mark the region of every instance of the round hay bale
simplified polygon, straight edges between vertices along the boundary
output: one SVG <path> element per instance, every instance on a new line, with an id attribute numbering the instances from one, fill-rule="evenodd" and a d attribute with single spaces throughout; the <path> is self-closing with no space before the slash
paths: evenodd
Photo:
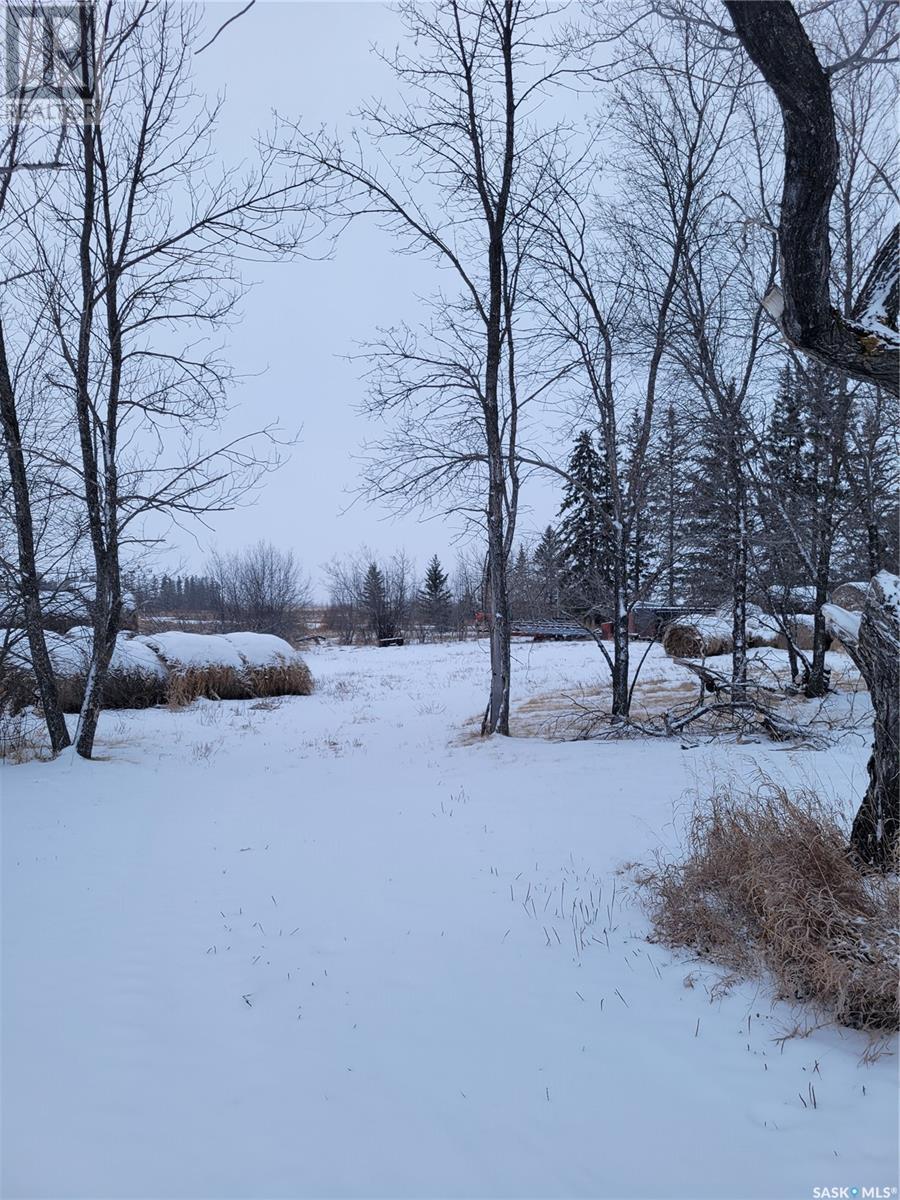
<path id="1" fill-rule="evenodd" d="M 291 695 L 309 695 L 313 689 L 313 679 L 308 667 L 299 653 L 285 640 L 274 635 L 247 631 L 224 634 L 226 640 L 238 651 L 245 663 L 243 676 L 254 696 L 260 697 Z"/>
<path id="2" fill-rule="evenodd" d="M 662 644 L 666 654 L 670 657 L 689 658 L 702 657 L 703 651 L 703 640 L 698 629 L 692 624 L 672 623 L 667 629 L 663 637 Z"/>
<path id="3" fill-rule="evenodd" d="M 670 657 L 696 658 L 709 657 L 730 653 L 733 648 L 733 640 L 730 629 L 724 620 L 717 617 L 695 617 L 671 622 L 663 638 L 663 647 Z"/>
<path id="4" fill-rule="evenodd" d="M 796 614 L 787 621 L 787 630 L 795 647 L 802 651 L 812 651 L 814 647 L 814 618 L 807 614 Z M 788 645 L 787 638 L 784 632 L 780 632 L 776 641 L 776 646 L 781 649 L 787 649 Z M 835 644 L 830 638 L 826 649 L 833 648 Z"/>
<path id="5" fill-rule="evenodd" d="M 150 648 L 125 634 L 119 634 L 102 690 L 102 708 L 146 708 L 160 703 L 165 699 L 166 671 L 162 662 Z M 45 639 L 56 679 L 59 704 L 64 713 L 78 713 L 83 702 L 93 638 L 92 628 L 83 625 L 74 627 L 64 635 L 45 630 Z M 28 640 L 22 639 L 10 654 L 13 665 L 33 680 Z"/>
<path id="6" fill-rule="evenodd" d="M 144 635 L 132 640 L 150 647 L 162 660 L 168 670 L 167 701 L 174 707 L 184 706 L 201 697 L 214 700 L 248 699 L 254 696 L 243 676 L 245 663 L 235 647 L 220 635 L 208 635 L 176 631 L 169 631 L 158 634 Z"/>

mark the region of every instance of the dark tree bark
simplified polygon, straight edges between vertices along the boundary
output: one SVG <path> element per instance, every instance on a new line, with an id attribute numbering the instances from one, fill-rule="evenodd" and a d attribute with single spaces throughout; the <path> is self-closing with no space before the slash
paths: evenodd
<path id="1" fill-rule="evenodd" d="M 889 870 L 895 863 L 900 822 L 900 606 L 900 578 L 883 571 L 870 583 L 857 637 L 847 626 L 845 611 L 829 605 L 826 610 L 832 630 L 840 638 L 862 674 L 870 693 L 874 712 L 874 740 L 868 766 L 869 784 L 852 826 L 851 847 L 864 863 Z"/>
<path id="2" fill-rule="evenodd" d="M 29 645 L 32 666 L 53 751 L 57 753 L 70 744 L 69 734 L 59 704 L 55 676 L 47 648 L 43 629 L 29 483 L 16 406 L 14 388 L 7 358 L 2 328 L 0 324 L 0 421 L 12 489 L 16 524 L 21 591 L 23 600 L 25 627 Z"/>
<path id="3" fill-rule="evenodd" d="M 783 114 L 785 169 L 779 231 L 781 259 L 781 289 L 771 292 L 764 302 L 788 341 L 797 349 L 853 377 L 878 384 L 897 396 L 898 392 L 897 289 L 897 229 L 892 232 L 877 254 L 849 321 L 830 304 L 831 249 L 829 235 L 830 203 L 837 183 L 839 156 L 829 79 L 793 6 L 786 0 L 724 0 L 741 43 L 775 95 Z M 885 296 L 877 314 L 870 312 L 875 294 Z"/>

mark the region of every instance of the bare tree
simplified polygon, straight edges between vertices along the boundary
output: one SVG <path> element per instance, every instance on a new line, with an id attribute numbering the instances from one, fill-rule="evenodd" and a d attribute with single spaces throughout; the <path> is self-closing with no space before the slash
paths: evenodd
<path id="1" fill-rule="evenodd" d="M 459 496 L 476 489 L 469 511 L 485 528 L 490 591 L 491 683 L 483 731 L 508 733 L 510 674 L 509 605 L 506 572 L 516 518 L 519 482 L 515 448 L 523 406 L 516 355 L 516 315 L 527 213 L 541 189 L 540 164 L 547 158 L 546 141 L 534 127 L 533 112 L 559 65 L 548 65 L 538 26 L 549 14 L 543 5 L 512 0 L 447 0 L 433 8 L 407 2 L 401 9 L 415 55 L 396 54 L 389 63 L 405 90 L 404 107 L 395 113 L 378 103 L 362 110 L 359 130 L 348 145 L 298 131 L 288 151 L 312 170 L 327 172 L 327 208 L 338 223 L 364 212 L 380 219 L 402 249 L 433 257 L 452 273 L 458 294 L 436 302 L 432 324 L 421 331 L 392 330 L 374 350 L 372 408 L 399 421 L 400 432 L 375 448 L 380 462 L 369 479 L 373 493 L 407 504 L 433 500 L 449 487 Z"/>
<path id="2" fill-rule="evenodd" d="M 28 207 L 23 195 L 17 216 L 29 232 L 33 264 L 21 284 L 21 296 L 46 322 L 53 348 L 43 371 L 45 385 L 75 416 L 74 436 L 59 458 L 85 511 L 96 591 L 91 664 L 76 736 L 78 754 L 91 756 L 104 680 L 119 629 L 122 603 L 121 548 L 144 538 L 147 517 L 197 515 L 233 506 L 278 458 L 270 430 L 217 445 L 208 440 L 226 412 L 230 372 L 227 364 L 202 342 L 229 320 L 241 291 L 240 259 L 291 253 L 300 243 L 300 230 L 286 222 L 304 212 L 303 181 L 277 167 L 273 152 L 263 152 L 258 168 L 247 173 L 213 171 L 211 154 L 218 109 L 207 110 L 190 90 L 191 55 L 199 30 L 197 11 L 169 3 L 100 4 L 80 4 L 80 116 L 59 152 L 63 165 L 45 201 Z"/>
<path id="3" fill-rule="evenodd" d="M 70 744 L 68 730 L 59 704 L 55 678 L 44 635 L 39 580 L 35 510 L 29 478 L 29 461 L 20 416 L 22 383 L 8 349 L 6 333 L 10 286 L 20 275 L 16 253 L 9 254 L 0 272 L 0 405 L 0 423 L 9 478 L 17 547 L 17 589 L 35 677 L 52 750 L 58 752 Z M 0 164 L 0 227 L 8 245 L 15 249 L 20 231 L 14 186 L 21 178 L 30 176 L 28 190 L 34 192 L 33 173 L 42 174 L 57 167 L 55 152 L 47 159 L 41 153 L 43 139 L 27 122 L 28 99 L 25 82 L 31 76 L 40 49 L 35 36 L 28 36 L 20 47 L 22 76 L 15 94 L 7 100 L 11 104 Z M 35 331 L 32 323 L 25 342 L 31 344 Z M 6 36 L 16 35 L 11 25 Z"/>
<path id="4" fill-rule="evenodd" d="M 629 614 L 642 592 L 634 554 L 649 493 L 652 439 L 665 377 L 697 210 L 717 189 L 716 162 L 729 134 L 735 95 L 726 71 L 712 71 L 709 53 L 685 29 L 672 32 L 661 42 L 642 41 L 642 69 L 618 85 L 611 96 L 610 116 L 623 169 L 616 176 L 617 200 L 600 204 L 591 194 L 588 180 L 559 180 L 553 202 L 540 212 L 538 250 L 543 284 L 533 297 L 541 312 L 549 354 L 562 357 L 570 372 L 579 425 L 592 424 L 605 457 L 604 496 L 594 500 L 608 526 L 611 546 L 613 654 L 597 638 L 612 674 L 612 717 L 617 724 L 627 721 L 633 692 L 629 672 Z M 578 483 L 537 448 L 521 451 L 522 461 Z M 651 587 L 655 576 L 647 572 L 642 587 Z"/>
<path id="5" fill-rule="evenodd" d="M 812 657 L 804 669 L 806 693 L 813 697 L 823 695 L 829 685 L 824 656 L 831 641 L 822 610 L 834 581 L 834 568 L 839 538 L 848 536 L 844 497 L 854 492 L 864 512 L 867 487 L 875 481 L 876 463 L 867 459 L 867 451 L 878 455 L 879 439 L 859 438 L 859 409 L 878 411 L 882 407 L 852 375 L 793 352 L 795 384 L 802 398 L 809 439 L 804 521 L 796 522 L 784 483 L 770 470 L 764 471 L 767 492 L 762 505 L 780 508 L 782 524 L 796 542 L 793 551 L 804 566 L 805 583 L 815 591 Z M 829 101 L 841 140 L 832 197 L 829 272 L 830 293 L 839 297 L 838 311 L 847 322 L 854 322 L 856 299 L 867 286 L 868 262 L 884 243 L 885 231 L 893 217 L 897 200 L 890 173 L 899 143 L 892 119 L 894 88 L 891 73 L 877 61 L 864 69 L 829 70 Z M 859 58 L 855 50 L 868 34 L 887 33 L 885 23 L 876 19 L 881 5 L 861 4 L 861 28 L 854 28 L 853 9 L 844 14 L 837 28 L 826 28 L 839 53 L 838 64 L 851 64 Z M 870 503 L 865 538 L 870 545 L 876 537 Z"/>
<path id="6" fill-rule="evenodd" d="M 832 304 L 830 219 L 832 201 L 838 181 L 840 159 L 830 80 L 794 7 L 785 0 L 725 0 L 737 35 L 776 97 L 784 119 L 784 187 L 780 213 L 781 289 L 770 291 L 764 302 L 793 346 L 852 377 L 876 383 L 897 396 L 900 359 L 897 323 L 900 280 L 898 276 L 898 242 L 900 227 L 895 227 L 881 244 L 848 313 L 846 299 L 838 308 Z M 858 66 L 874 60 L 864 49 L 854 53 Z M 889 5 L 878 5 L 886 24 L 892 21 Z"/>
<path id="7" fill-rule="evenodd" d="M 264 539 L 251 546 L 233 553 L 214 552 L 208 566 L 208 572 L 218 592 L 220 619 L 224 627 L 272 634 L 289 639 L 296 634 L 302 623 L 302 609 L 310 603 L 310 584 L 302 574 L 293 551 L 279 549 Z"/>
<path id="8" fill-rule="evenodd" d="M 366 546 L 362 546 L 357 552 L 343 559 L 334 558 L 325 568 L 329 583 L 329 620 L 332 628 L 336 630 L 345 644 L 352 644 L 357 637 L 367 640 L 370 635 L 378 642 L 399 638 L 409 626 L 414 598 L 414 570 L 412 562 L 404 551 L 398 551 L 385 559 Z"/>

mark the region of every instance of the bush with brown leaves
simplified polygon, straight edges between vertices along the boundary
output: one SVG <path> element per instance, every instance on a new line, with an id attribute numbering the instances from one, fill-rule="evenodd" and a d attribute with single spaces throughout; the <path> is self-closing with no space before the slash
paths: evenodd
<path id="1" fill-rule="evenodd" d="M 767 780 L 753 794 L 726 791 L 693 807 L 683 857 L 638 874 L 639 883 L 645 888 L 657 937 L 671 946 L 691 948 L 712 961 L 746 975 L 771 972 L 785 998 L 806 1002 L 827 1018 L 858 1029 L 881 1031 L 898 1029 L 898 877 L 867 872 L 851 857 L 844 820 L 812 791 L 789 792 Z"/>

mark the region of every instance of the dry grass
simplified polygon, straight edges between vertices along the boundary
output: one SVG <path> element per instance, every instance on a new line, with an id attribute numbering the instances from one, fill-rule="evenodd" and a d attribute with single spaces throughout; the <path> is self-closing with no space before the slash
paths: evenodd
<path id="1" fill-rule="evenodd" d="M 5 665 L 0 675 L 0 712 L 15 716 L 22 711 L 39 703 L 36 681 L 30 672 L 18 668 Z"/>
<path id="2" fill-rule="evenodd" d="M 14 712 L 0 704 L 0 760 L 10 764 L 20 764 L 35 760 L 49 760 L 52 756 L 43 720 L 38 711 L 33 708 L 22 708 Z"/>
<path id="3" fill-rule="evenodd" d="M 292 695 L 310 695 L 313 689 L 313 680 L 307 664 L 299 660 L 291 663 L 275 664 L 263 667 L 247 667 L 241 670 L 229 667 L 211 666 L 183 668 L 171 667 L 166 685 L 165 698 L 170 707 L 177 708 L 184 707 L 199 698 L 215 700 L 248 699 Z"/>
<path id="4" fill-rule="evenodd" d="M 248 667 L 244 674 L 253 698 L 293 695 L 311 695 L 314 685 L 311 673 L 305 662 L 297 660 L 293 662 L 262 667 Z"/>
<path id="5" fill-rule="evenodd" d="M 162 677 L 135 670 L 111 671 L 104 682 L 102 705 L 103 709 L 138 709 L 152 707 L 165 701 L 166 680 Z M 80 673 L 76 675 L 57 675 L 57 687 L 62 712 L 75 713 L 80 711 L 85 692 L 86 674 Z"/>
<path id="6" fill-rule="evenodd" d="M 840 817 L 811 791 L 791 793 L 767 780 L 750 795 L 728 792 L 694 806 L 684 854 L 677 862 L 661 863 L 637 877 L 647 894 L 657 937 L 668 945 L 691 948 L 726 968 L 750 975 L 766 971 L 774 975 L 784 997 L 809 1003 L 824 1017 L 858 1029 L 881 1031 L 898 1028 L 898 878 L 860 872 L 847 851 L 847 832 Z"/>
<path id="7" fill-rule="evenodd" d="M 103 709 L 142 709 L 166 703 L 173 708 L 184 707 L 201 697 L 213 700 L 256 700 L 266 697 L 312 694 L 313 680 L 307 664 L 298 661 L 261 667 L 232 668 L 212 666 L 185 668 L 170 665 L 165 676 L 133 670 L 110 672 L 104 684 L 102 705 Z M 0 678 L 0 710 L 14 715 L 26 708 L 39 704 L 35 680 L 29 672 L 6 670 Z M 71 675 L 57 675 L 57 689 L 62 712 L 79 713 L 84 698 L 86 674 L 80 673 Z"/>
<path id="8" fill-rule="evenodd" d="M 166 683 L 166 700 L 170 707 L 177 708 L 184 707 L 199 698 L 215 700 L 231 700 L 252 698 L 247 684 L 241 671 L 228 666 L 178 667 L 171 665 Z"/>

